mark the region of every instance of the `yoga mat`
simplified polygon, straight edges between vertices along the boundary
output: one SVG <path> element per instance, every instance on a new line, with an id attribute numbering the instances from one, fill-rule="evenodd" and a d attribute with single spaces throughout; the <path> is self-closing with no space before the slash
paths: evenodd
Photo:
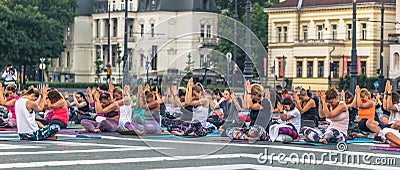
<path id="1" fill-rule="evenodd" d="M 58 136 L 57 141 L 63 141 L 80 140 L 98 140 L 102 138 L 100 137 L 87 137 L 89 136 L 82 137 L 84 136 L 78 137 L 79 136 L 75 137 L 59 137 Z M 31 140 L 21 140 L 18 138 L 6 138 L 0 137 L 0 141 L 4 141 L 17 142 L 27 142 Z M 50 141 L 48 140 L 43 140 L 46 141 Z"/>
<path id="2" fill-rule="evenodd" d="M 70 135 L 85 134 L 116 134 L 116 132 L 104 132 L 96 133 L 92 132 L 80 131 L 65 131 L 63 130 L 58 133 L 59 134 L 65 134 Z"/>
<path id="3" fill-rule="evenodd" d="M 0 131 L 17 131 L 17 128 L 6 128 L 2 127 L 1 126 Z"/>
<path id="4" fill-rule="evenodd" d="M 80 125 L 69 125 L 68 124 L 67 129 L 84 129 L 84 127 Z"/>
<path id="5" fill-rule="evenodd" d="M 117 132 L 122 135 L 136 135 L 137 136 L 136 132 L 132 130 L 133 131 L 129 130 L 117 129 Z"/>
<path id="6" fill-rule="evenodd" d="M 373 139 L 371 138 L 354 138 L 356 139 L 346 141 L 347 144 L 358 143 L 373 143 Z M 313 142 L 297 141 L 299 142 L 282 142 L 285 143 L 290 144 L 305 145 L 320 146 L 324 146 L 325 144 Z M 331 144 L 337 144 L 335 143 L 328 143 L 328 145 Z"/>
<path id="7" fill-rule="evenodd" d="M 165 139 L 172 138 L 195 138 L 210 137 L 219 137 L 222 135 L 220 134 L 209 134 L 206 136 L 199 137 L 197 136 L 181 136 L 167 135 L 151 136 L 144 136 L 144 138 L 167 138 Z"/>
<path id="8" fill-rule="evenodd" d="M 394 148 L 386 146 L 376 146 L 370 149 L 373 150 L 380 150 L 391 151 L 400 152 L 400 148 Z"/>

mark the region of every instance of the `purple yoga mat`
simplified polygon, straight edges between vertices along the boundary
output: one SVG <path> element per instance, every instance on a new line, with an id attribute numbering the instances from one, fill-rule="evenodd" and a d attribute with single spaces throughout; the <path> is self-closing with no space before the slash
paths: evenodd
<path id="1" fill-rule="evenodd" d="M 395 148 L 383 146 L 376 146 L 370 149 L 373 150 L 380 150 L 391 151 L 400 152 L 400 148 Z"/>
<path id="2" fill-rule="evenodd" d="M 80 134 L 115 134 L 118 132 L 103 132 L 97 133 L 82 131 L 60 131 L 59 134 L 75 135 Z"/>

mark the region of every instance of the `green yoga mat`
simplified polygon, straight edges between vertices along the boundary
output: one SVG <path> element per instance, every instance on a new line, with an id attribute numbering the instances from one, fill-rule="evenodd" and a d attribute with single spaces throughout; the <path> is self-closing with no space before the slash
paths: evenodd
<path id="1" fill-rule="evenodd" d="M 354 138 L 356 139 L 346 141 L 347 144 L 358 143 L 373 143 L 373 139 L 371 138 Z M 325 146 L 325 144 L 313 142 L 308 142 L 301 141 L 297 142 L 283 142 L 289 144 L 303 145 L 320 146 Z M 327 145 L 332 145 L 337 143 L 330 143 Z"/>
<path id="2" fill-rule="evenodd" d="M 142 136 L 145 138 L 162 139 L 163 138 L 167 139 L 172 138 L 195 138 L 210 137 L 219 137 L 222 135 L 220 134 L 209 134 L 206 136 L 199 137 L 197 136 L 180 136 L 168 135 L 152 136 Z"/>

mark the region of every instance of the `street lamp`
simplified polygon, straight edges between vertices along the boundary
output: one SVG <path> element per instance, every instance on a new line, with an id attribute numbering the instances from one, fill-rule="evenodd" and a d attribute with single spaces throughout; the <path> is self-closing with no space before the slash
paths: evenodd
<path id="1" fill-rule="evenodd" d="M 351 59 L 351 65 L 350 75 L 351 79 L 350 86 L 350 90 L 351 92 L 355 92 L 355 88 L 357 84 L 357 58 L 356 39 L 356 0 L 353 0 L 353 7 L 352 26 L 352 40 Z"/>
<path id="2" fill-rule="evenodd" d="M 43 88 L 44 85 L 44 71 L 46 67 L 46 65 L 44 63 L 46 59 L 44 58 L 40 58 L 40 62 L 41 62 L 39 66 L 39 68 L 40 68 L 42 73 L 41 76 L 41 84 Z"/>
<path id="3" fill-rule="evenodd" d="M 383 58 L 384 54 L 383 49 L 383 44 L 384 26 L 384 0 L 382 0 L 381 3 L 381 21 L 380 25 L 381 29 L 380 36 L 380 73 L 378 79 L 379 77 L 379 91 L 380 93 L 384 92 L 385 89 L 384 86 L 385 85 L 383 71 Z"/>
<path id="4" fill-rule="evenodd" d="M 226 80 L 229 85 L 230 83 L 230 65 L 232 57 L 232 53 L 228 52 L 226 55 L 227 61 L 228 59 L 227 68 L 227 80 Z"/>
<path id="5" fill-rule="evenodd" d="M 246 25 L 249 30 L 246 30 L 246 46 L 245 46 L 247 57 L 245 57 L 244 68 L 243 74 L 244 74 L 246 80 L 249 80 L 251 83 L 253 76 L 253 70 L 252 63 L 250 59 L 251 53 L 251 42 L 250 38 L 251 22 L 251 1 L 249 0 L 247 0 L 246 5 Z"/>
<path id="6" fill-rule="evenodd" d="M 234 8 L 235 12 L 234 17 L 235 20 L 234 25 L 234 42 L 237 43 L 237 24 L 238 18 L 239 20 L 238 15 L 237 0 L 229 0 L 232 3 L 234 1 Z M 237 47 L 234 43 L 234 50 L 233 59 L 234 63 L 237 63 Z M 232 79 L 232 86 L 234 87 L 235 80 L 235 76 L 233 76 Z"/>
<path id="7" fill-rule="evenodd" d="M 149 84 L 149 77 L 148 73 L 150 61 L 149 63 L 148 59 L 148 55 L 146 58 L 146 84 Z"/>

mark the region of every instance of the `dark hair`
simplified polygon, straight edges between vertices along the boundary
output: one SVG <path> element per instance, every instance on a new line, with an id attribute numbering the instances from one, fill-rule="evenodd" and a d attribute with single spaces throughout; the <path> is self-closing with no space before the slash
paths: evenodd
<path id="1" fill-rule="evenodd" d="M 348 100 L 353 100 L 354 96 L 350 91 L 346 91 L 345 94 L 345 99 Z"/>
<path id="2" fill-rule="evenodd" d="M 104 92 L 100 92 L 100 95 L 99 100 L 105 99 L 109 99 L 110 98 L 110 94 L 106 91 L 102 91 Z"/>
<path id="3" fill-rule="evenodd" d="M 294 103 L 290 98 L 284 98 L 282 101 L 282 105 L 289 105 L 290 106 L 290 110 L 293 110 L 295 108 L 295 104 Z"/>
<path id="4" fill-rule="evenodd" d="M 398 103 L 399 103 L 399 99 L 400 97 L 399 93 L 395 92 L 392 92 L 392 103 L 395 103 L 393 104 Z"/>
<path id="5" fill-rule="evenodd" d="M 233 93 L 233 90 L 230 88 L 227 88 L 224 90 L 229 92 L 229 94 L 231 94 Z"/>
<path id="6" fill-rule="evenodd" d="M 308 96 L 307 92 L 304 88 L 302 89 L 301 89 L 299 93 L 301 94 L 298 96 Z"/>
<path id="7" fill-rule="evenodd" d="M 84 93 L 82 92 L 77 92 L 76 94 L 81 96 L 87 104 L 88 103 L 89 103 Z"/>
<path id="8" fill-rule="evenodd" d="M 309 90 L 306 90 L 308 96 L 311 97 L 312 97 L 312 93 L 311 90 L 307 89 Z"/>
<path id="9" fill-rule="evenodd" d="M 63 99 L 63 97 L 59 91 L 55 89 L 52 89 L 48 91 L 48 97 L 52 104 L 53 103 L 54 103 L 61 99 Z"/>
<path id="10" fill-rule="evenodd" d="M 337 91 L 335 88 L 332 88 L 330 89 L 325 92 L 326 98 L 326 100 L 329 100 L 334 99 L 338 96 Z"/>
<path id="11" fill-rule="evenodd" d="M 223 95 L 221 91 L 219 90 L 221 89 L 216 88 L 218 89 L 216 89 L 212 92 L 216 95 L 218 95 L 222 97 Z"/>
<path id="12" fill-rule="evenodd" d="M 110 90 L 109 89 L 109 88 L 107 84 L 101 84 L 97 87 L 101 90 L 106 91 Z"/>
<path id="13" fill-rule="evenodd" d="M 200 85 L 197 84 L 192 87 L 192 91 L 196 91 L 196 92 L 200 93 L 204 90 L 203 89 Z"/>
<path id="14" fill-rule="evenodd" d="M 24 94 L 28 95 L 35 94 L 35 97 L 39 97 L 40 94 L 38 89 L 34 88 L 34 86 L 29 86 L 26 93 Z"/>
<path id="15" fill-rule="evenodd" d="M 181 97 L 186 95 L 186 90 L 182 88 L 180 89 L 178 89 L 178 97 Z"/>
<path id="16" fill-rule="evenodd" d="M 154 97 L 152 92 L 148 91 L 145 91 L 145 96 L 146 100 L 148 98 L 153 98 Z"/>

